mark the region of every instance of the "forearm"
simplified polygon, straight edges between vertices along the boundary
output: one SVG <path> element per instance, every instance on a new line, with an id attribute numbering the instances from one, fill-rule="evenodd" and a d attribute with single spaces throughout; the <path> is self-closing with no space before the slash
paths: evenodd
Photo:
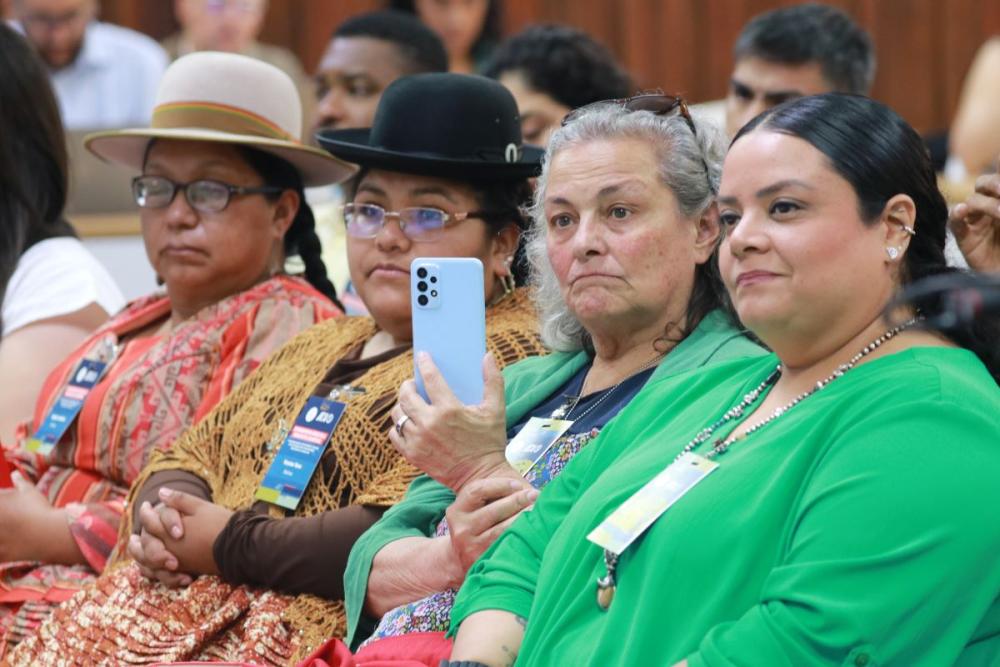
<path id="1" fill-rule="evenodd" d="M 234 513 L 213 544 L 213 557 L 223 579 L 232 584 L 249 584 L 293 594 L 307 593 L 334 600 L 343 598 L 343 576 L 350 550 L 357 538 L 381 517 L 383 508 L 354 505 L 312 516 L 275 519 L 248 510 Z"/>
<path id="2" fill-rule="evenodd" d="M 42 521 L 38 522 L 34 528 L 36 551 L 35 560 L 50 564 L 71 565 L 88 564 L 71 532 L 67 513 L 65 509 L 59 508 L 47 513 Z"/>
<path id="3" fill-rule="evenodd" d="M 397 607 L 423 598 L 434 593 L 460 586 L 466 574 L 452 548 L 449 536 L 433 537 L 408 537 L 391 542 L 377 552 L 373 560 L 368 580 L 365 607 L 366 613 L 377 618 Z"/>
<path id="4" fill-rule="evenodd" d="M 516 661 L 523 639 L 527 620 L 510 612 L 495 610 L 487 610 L 472 614 L 463 621 L 455 639 L 451 660 L 469 660 L 481 662 L 492 667 L 509 667 Z"/>

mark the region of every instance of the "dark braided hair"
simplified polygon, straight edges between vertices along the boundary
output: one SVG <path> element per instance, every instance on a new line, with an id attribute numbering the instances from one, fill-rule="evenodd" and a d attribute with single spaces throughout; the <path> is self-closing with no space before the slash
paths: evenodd
<path id="1" fill-rule="evenodd" d="M 325 265 L 321 257 L 322 248 L 320 240 L 315 230 L 315 220 L 312 209 L 306 201 L 301 175 L 291 163 L 273 154 L 245 146 L 239 146 L 238 151 L 263 180 L 266 185 L 295 191 L 299 195 L 300 205 L 291 225 L 284 238 L 285 256 L 300 256 L 305 268 L 305 279 L 317 290 L 328 297 L 343 311 L 343 306 L 337 297 L 335 287 L 328 277 Z M 267 195 L 269 199 L 274 200 L 281 195 Z"/>

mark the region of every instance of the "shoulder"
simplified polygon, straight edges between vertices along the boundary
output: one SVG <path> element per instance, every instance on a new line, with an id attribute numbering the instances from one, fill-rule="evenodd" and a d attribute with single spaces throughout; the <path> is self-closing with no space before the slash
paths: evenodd
<path id="1" fill-rule="evenodd" d="M 110 56 L 113 62 L 120 65 L 126 64 L 161 70 L 165 69 L 168 60 L 166 52 L 155 40 L 145 34 L 120 26 L 108 23 L 94 22 L 87 28 L 86 39 L 93 41 L 100 54 Z"/>
<path id="2" fill-rule="evenodd" d="M 297 56 L 287 49 L 278 46 L 260 42 L 256 42 L 250 53 L 254 57 L 277 67 L 285 72 L 294 79 L 298 80 L 305 78 L 305 72 Z"/>
<path id="3" fill-rule="evenodd" d="M 541 343 L 536 312 L 525 288 L 518 288 L 511 294 L 490 307 L 486 314 L 486 331 L 488 346 L 497 355 L 501 368 L 522 358 L 545 353 L 545 348 Z"/>
<path id="4" fill-rule="evenodd" d="M 35 321 L 74 312 L 92 303 L 99 305 L 110 315 L 118 312 L 124 305 L 125 301 L 119 289 L 103 266 L 90 254 L 79 240 L 71 237 L 61 237 L 42 241 L 32 246 L 22 255 L 8 284 L 3 306 L 3 316 L 5 333 Z"/>

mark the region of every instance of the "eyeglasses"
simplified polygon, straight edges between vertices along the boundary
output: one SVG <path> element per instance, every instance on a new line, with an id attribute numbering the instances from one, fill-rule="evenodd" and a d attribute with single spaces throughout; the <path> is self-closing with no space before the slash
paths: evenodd
<path id="1" fill-rule="evenodd" d="M 390 212 L 375 204 L 348 203 L 343 206 L 343 210 L 347 233 L 355 238 L 374 238 L 390 218 L 396 219 L 402 232 L 411 240 L 418 242 L 434 240 L 440 236 L 445 227 L 456 224 L 470 218 L 482 218 L 490 214 L 485 211 L 479 211 L 455 213 L 448 213 L 440 209 L 427 207 L 416 207 L 404 208 L 397 212 Z"/>
<path id="2" fill-rule="evenodd" d="M 225 209 L 234 195 L 265 194 L 277 194 L 282 192 L 285 188 L 271 186 L 249 187 L 237 186 L 214 180 L 202 179 L 186 183 L 179 183 L 163 176 L 140 176 L 133 179 L 132 184 L 133 197 L 139 207 L 153 209 L 164 208 L 170 205 L 179 189 L 183 191 L 188 204 L 195 210 L 205 213 L 217 213 Z"/>
<path id="3" fill-rule="evenodd" d="M 655 115 L 665 115 L 677 110 L 690 129 L 693 135 L 697 140 L 698 135 L 696 127 L 685 100 L 681 96 L 668 95 L 659 90 L 641 93 L 628 98 L 612 99 L 595 102 L 578 108 L 568 113 L 562 120 L 562 126 L 565 126 L 588 111 L 606 105 L 618 105 L 628 112 L 639 111 L 648 111 Z M 699 156 L 709 180 L 710 190 L 714 193 L 716 188 L 712 185 L 710 169 L 699 147 Z"/>

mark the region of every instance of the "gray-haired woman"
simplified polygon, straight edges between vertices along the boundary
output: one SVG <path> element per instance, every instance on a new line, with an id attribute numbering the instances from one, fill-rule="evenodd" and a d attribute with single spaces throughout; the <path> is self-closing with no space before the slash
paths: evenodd
<path id="1" fill-rule="evenodd" d="M 651 380 L 726 359 L 760 353 L 761 349 L 740 334 L 725 308 L 713 256 L 720 232 L 714 200 L 720 172 L 721 144 L 714 129 L 692 120 L 682 100 L 662 95 L 644 95 L 626 100 L 601 102 L 573 112 L 550 140 L 535 200 L 527 246 L 544 340 L 554 353 L 514 364 L 501 375 L 489 360 L 483 365 L 487 391 L 482 404 L 465 408 L 454 398 L 428 359 L 420 360 L 431 403 L 421 400 L 411 381 L 403 384 L 393 418 L 408 416 L 405 429 L 390 436 L 398 449 L 427 475 L 414 481 L 404 501 L 389 511 L 354 547 L 345 577 L 350 644 L 370 638 L 364 650 L 381 650 L 379 639 L 415 632 L 445 631 L 455 588 L 461 584 L 470 565 L 583 446 Z"/>

